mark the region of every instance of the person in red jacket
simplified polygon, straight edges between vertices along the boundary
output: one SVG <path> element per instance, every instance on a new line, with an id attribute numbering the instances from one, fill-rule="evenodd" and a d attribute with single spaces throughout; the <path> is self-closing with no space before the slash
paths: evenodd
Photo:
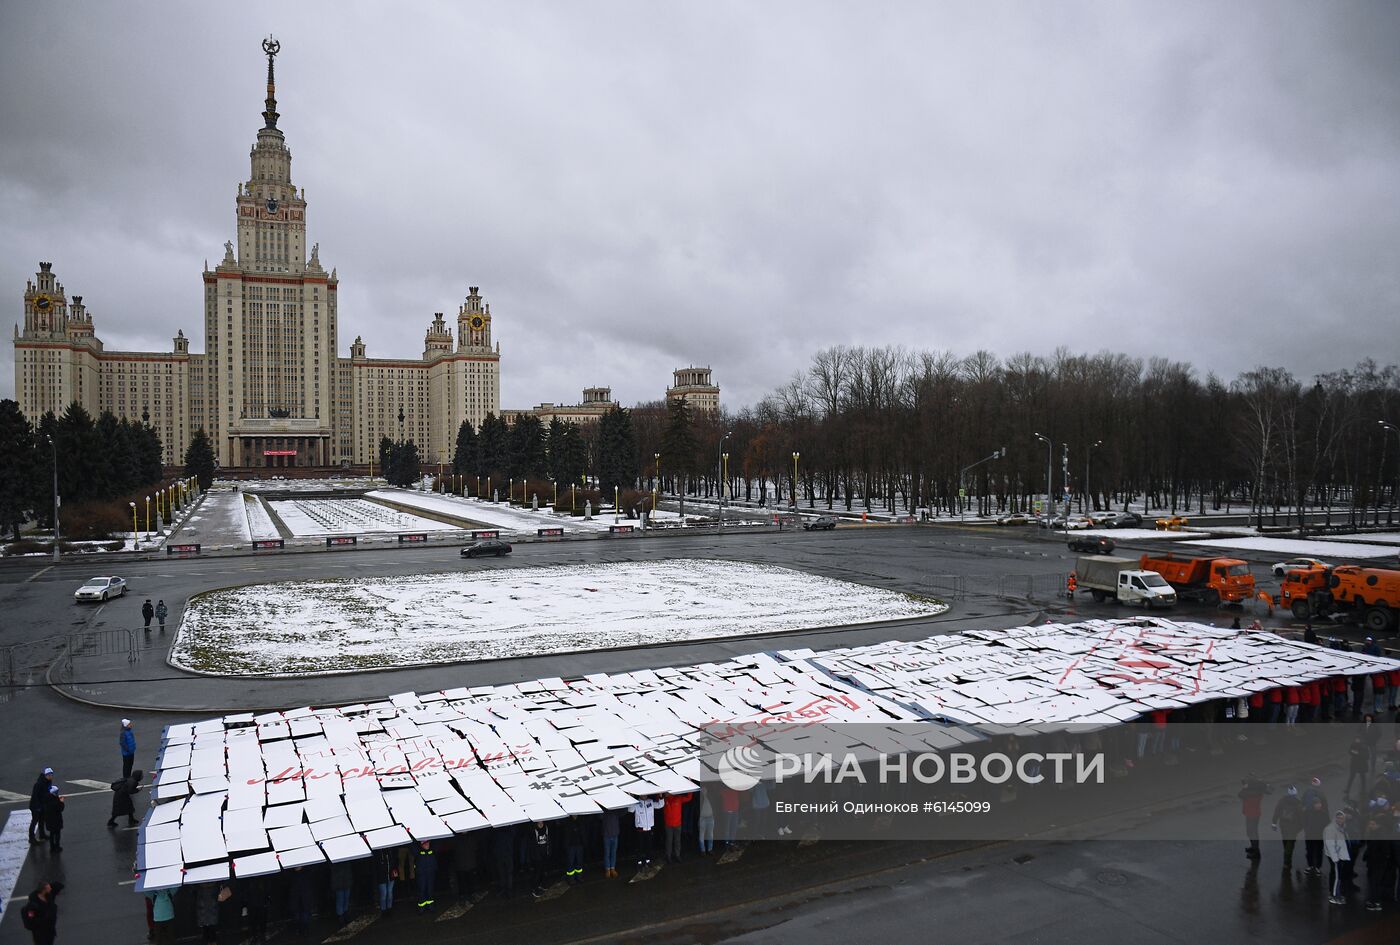
<path id="1" fill-rule="evenodd" d="M 663 820 L 665 835 L 665 855 L 668 863 L 678 863 L 681 858 L 681 831 L 683 808 L 693 797 L 692 793 L 677 795 L 669 795 L 664 799 Z"/>
<path id="2" fill-rule="evenodd" d="M 1253 860 L 1260 860 L 1259 825 L 1262 809 L 1262 798 L 1271 792 L 1270 786 L 1251 772 L 1244 780 L 1242 788 L 1238 793 L 1242 805 L 1241 811 L 1245 821 L 1246 834 L 1251 844 L 1246 849 L 1246 856 Z"/>

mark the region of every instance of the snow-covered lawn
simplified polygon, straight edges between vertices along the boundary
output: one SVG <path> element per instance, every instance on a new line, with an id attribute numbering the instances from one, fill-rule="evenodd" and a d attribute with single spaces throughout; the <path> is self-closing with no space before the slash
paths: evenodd
<path id="1" fill-rule="evenodd" d="M 361 499 L 297 499 L 268 502 L 272 512 L 298 537 L 379 533 L 441 531 L 458 531 L 456 526 L 394 510 L 382 505 Z"/>
<path id="2" fill-rule="evenodd" d="M 536 529 L 542 527 L 563 527 L 566 533 L 605 531 L 614 523 L 612 515 L 595 512 L 594 520 L 586 521 L 581 517 L 554 514 L 542 506 L 538 512 L 528 508 L 453 496 L 399 489 L 384 489 L 366 493 L 367 498 L 380 499 L 414 507 L 425 511 L 438 512 L 467 519 L 505 532 L 534 534 Z M 639 521 L 619 518 L 620 523 L 639 526 Z"/>
<path id="3" fill-rule="evenodd" d="M 296 675 L 451 662 L 791 631 L 800 629 L 935 615 L 947 609 L 942 602 L 772 566 L 701 559 L 670 559 L 663 561 L 500 569 L 392 577 L 362 577 L 255 585 L 197 595 L 186 609 L 170 658 L 172 665 L 211 673 Z"/>
<path id="4" fill-rule="evenodd" d="M 1251 537 L 1245 538 L 1192 541 L 1193 545 L 1217 549 L 1268 552 L 1278 555 L 1280 560 L 1294 556 L 1304 556 L 1327 560 L 1344 560 L 1358 558 L 1371 558 L 1396 557 L 1398 548 L 1391 546 L 1320 540 Z"/>
<path id="5" fill-rule="evenodd" d="M 250 495 L 244 495 L 245 526 L 251 540 L 260 540 L 277 539 L 281 537 L 266 508 L 256 496 Z"/>

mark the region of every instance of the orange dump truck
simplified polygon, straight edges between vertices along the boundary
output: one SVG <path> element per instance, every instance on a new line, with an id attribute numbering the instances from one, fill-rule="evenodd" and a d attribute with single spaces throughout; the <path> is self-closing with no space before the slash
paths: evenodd
<path id="1" fill-rule="evenodd" d="M 1391 569 L 1365 568 L 1354 565 L 1342 565 L 1329 568 L 1317 567 L 1287 571 L 1280 592 L 1280 603 L 1291 610 L 1297 620 L 1338 614 L 1359 620 L 1373 636 L 1394 632 L 1400 622 L 1400 571 Z"/>
<path id="2" fill-rule="evenodd" d="M 1177 592 L 1180 599 L 1214 603 L 1238 603 L 1253 597 L 1255 588 L 1253 577 L 1246 561 L 1229 558 L 1177 558 L 1170 554 L 1163 557 L 1141 556 L 1140 569 L 1159 573 Z"/>

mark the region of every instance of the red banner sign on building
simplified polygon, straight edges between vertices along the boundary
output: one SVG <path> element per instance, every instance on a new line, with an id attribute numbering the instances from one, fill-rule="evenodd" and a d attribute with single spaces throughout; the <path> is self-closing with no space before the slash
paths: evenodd
<path id="1" fill-rule="evenodd" d="M 263 456 L 297 456 L 297 451 L 295 450 L 263 450 Z"/>

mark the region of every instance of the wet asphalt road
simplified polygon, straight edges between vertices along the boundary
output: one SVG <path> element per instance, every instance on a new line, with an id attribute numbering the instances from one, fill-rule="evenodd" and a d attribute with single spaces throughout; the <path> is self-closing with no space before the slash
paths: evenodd
<path id="1" fill-rule="evenodd" d="M 1328 906 L 1316 880 L 1282 876 L 1274 843 L 1253 871 L 1242 856 L 1236 804 L 1227 797 L 1163 815 L 1218 822 L 1219 843 L 1141 841 L 1105 825 L 1106 839 L 1074 843 L 999 843 L 959 852 L 913 842 L 776 844 L 721 867 L 698 858 L 635 886 L 596 878 L 551 902 L 501 901 L 491 895 L 460 917 L 437 922 L 407 915 L 369 924 L 346 942 L 494 940 L 568 943 L 596 937 L 627 942 L 951 941 L 1106 942 L 1393 942 L 1400 927 L 1388 914 Z M 117 775 L 116 720 L 123 712 L 75 704 L 40 685 L 0 705 L 9 739 L 0 766 L 0 789 L 25 795 L 39 767 L 53 765 L 70 796 L 63 854 L 54 856 L 35 848 L 24 866 L 15 894 L 26 892 L 43 877 L 66 881 L 59 942 L 143 942 L 142 906 L 128 886 L 136 833 L 103 829 L 111 794 L 100 787 Z M 929 574 L 966 574 L 974 584 L 1000 575 L 1067 572 L 1074 557 L 1058 543 L 1015 530 L 939 528 L 848 529 L 831 535 L 785 534 L 522 546 L 515 559 L 490 566 L 681 556 L 721 556 L 789 566 L 881 586 L 926 592 Z M 191 592 L 230 584 L 324 575 L 413 573 L 462 567 L 450 549 L 398 549 L 265 558 L 142 562 L 125 569 L 132 596 L 101 609 L 72 605 L 71 589 L 95 571 L 90 565 L 0 567 L 0 644 L 28 641 L 53 648 L 69 630 L 132 625 L 144 596 L 163 596 L 174 612 Z M 969 617 L 1001 622 L 1039 614 L 1041 603 L 973 597 L 924 626 L 809 634 L 643 651 L 595 654 L 572 672 L 664 665 L 781 645 L 832 645 L 966 628 Z M 550 657 L 465 670 L 462 678 L 500 681 L 550 674 Z M 140 744 L 137 764 L 148 763 L 162 725 L 195 716 L 160 711 L 134 713 Z M 129 685 L 156 700 L 168 689 L 187 702 L 187 680 L 165 678 Z M 336 684 L 300 684 L 292 703 L 339 701 Z M 0 926 L 0 943 L 26 940 L 11 907 Z M 1079 600 L 1069 616 L 1116 615 L 1121 609 Z M 151 677 L 179 677 L 154 655 L 139 665 Z M 380 695 L 408 688 L 386 677 L 373 681 Z M 331 921 L 318 926 L 317 942 L 336 933 Z M 23 802 L 0 806 L 0 815 L 23 809 Z M 1179 612 L 1220 621 L 1229 615 Z M 1064 601 L 1046 605 L 1057 618 Z M 285 929 L 273 941 L 294 941 Z M 226 694 L 210 691 L 212 707 Z"/>

